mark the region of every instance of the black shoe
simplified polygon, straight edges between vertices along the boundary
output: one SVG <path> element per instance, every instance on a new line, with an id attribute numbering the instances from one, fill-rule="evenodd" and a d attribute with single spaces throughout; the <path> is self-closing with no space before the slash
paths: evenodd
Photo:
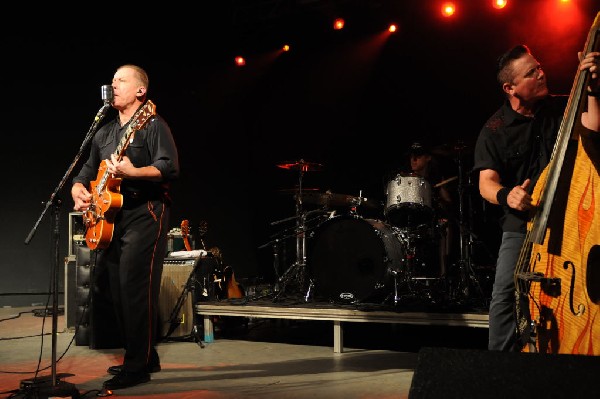
<path id="1" fill-rule="evenodd" d="M 110 366 L 107 370 L 108 373 L 112 375 L 117 375 L 123 371 L 123 365 L 113 365 L 115 366 Z M 153 373 L 161 371 L 161 367 L 159 363 L 156 365 L 148 366 L 148 373 Z"/>
<path id="2" fill-rule="evenodd" d="M 130 387 L 134 386 L 150 381 L 150 374 L 146 372 L 123 372 L 118 374 L 112 378 L 104 382 L 103 387 L 109 390 L 121 389 Z"/>

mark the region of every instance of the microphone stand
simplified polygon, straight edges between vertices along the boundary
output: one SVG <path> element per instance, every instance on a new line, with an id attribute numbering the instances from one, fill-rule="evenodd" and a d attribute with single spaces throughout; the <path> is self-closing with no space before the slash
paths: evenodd
<path id="1" fill-rule="evenodd" d="M 32 379 L 24 380 L 20 384 L 27 395 L 31 391 L 35 391 L 34 397 L 65 397 L 80 398 L 79 390 L 74 385 L 60 380 L 56 372 L 56 352 L 58 308 L 59 246 L 60 231 L 59 224 L 60 206 L 62 202 L 58 196 L 58 194 L 63 187 L 83 153 L 87 145 L 96 132 L 100 123 L 104 118 L 109 108 L 111 107 L 110 100 L 105 99 L 104 104 L 98 112 L 75 158 L 69 167 L 47 202 L 45 207 L 25 240 L 25 244 L 28 245 L 35 233 L 41 221 L 50 207 L 53 209 L 52 226 L 52 238 L 53 250 L 52 265 L 51 269 L 53 277 L 51 287 L 51 293 L 53 298 L 52 305 L 52 346 L 51 369 L 51 385 L 48 386 L 48 377 L 36 377 Z M 73 376 L 73 374 L 67 374 L 64 373 L 60 376 Z"/>

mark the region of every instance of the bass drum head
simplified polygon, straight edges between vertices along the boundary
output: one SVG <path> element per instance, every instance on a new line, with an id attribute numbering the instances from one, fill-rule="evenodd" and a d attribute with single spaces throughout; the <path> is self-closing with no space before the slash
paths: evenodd
<path id="1" fill-rule="evenodd" d="M 392 230 L 381 221 L 351 216 L 339 216 L 325 222 L 313 232 L 309 245 L 307 264 L 314 283 L 314 298 L 324 300 L 346 303 L 368 302 L 373 303 L 382 303 L 391 291 L 392 271 L 400 271 L 403 263 L 403 253 L 401 243 L 394 235 Z"/>

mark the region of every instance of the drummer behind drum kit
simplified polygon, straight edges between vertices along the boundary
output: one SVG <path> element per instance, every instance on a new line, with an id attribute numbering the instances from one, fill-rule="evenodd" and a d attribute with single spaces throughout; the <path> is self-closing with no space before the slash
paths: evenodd
<path id="1" fill-rule="evenodd" d="M 385 221 L 359 216 L 359 210 L 379 208 L 384 204 L 363 197 L 302 189 L 303 173 L 322 170 L 323 165 L 302 160 L 277 164 L 281 168 L 299 172 L 299 184 L 293 191 L 296 204 L 296 216 L 273 222 L 273 226 L 292 220 L 296 222 L 294 228 L 284 230 L 273 240 L 261 247 L 274 246 L 276 281 L 274 302 L 291 291 L 302 296 L 304 301 L 323 300 L 339 303 L 399 304 L 424 300 L 431 303 L 442 304 L 464 302 L 475 292 L 469 288 L 475 287 L 479 295 L 483 296 L 477 279 L 473 274 L 469 259 L 458 261 L 458 278 L 452 279 L 443 259 L 445 255 L 444 226 L 438 225 L 432 202 L 432 187 L 428 181 L 414 174 L 396 176 L 387 183 L 384 211 Z M 295 261 L 280 277 L 278 271 L 278 245 L 289 238 L 296 238 Z M 306 210 L 304 204 L 318 205 L 316 209 Z M 457 178 L 453 177 L 437 184 L 435 188 Z"/>

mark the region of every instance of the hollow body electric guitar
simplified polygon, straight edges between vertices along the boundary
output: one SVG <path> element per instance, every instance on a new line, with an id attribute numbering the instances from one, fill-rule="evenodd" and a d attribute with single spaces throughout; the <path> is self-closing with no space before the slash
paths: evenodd
<path id="1" fill-rule="evenodd" d="M 122 179 L 113 177 L 108 171 L 106 160 L 102 160 L 98 170 L 97 179 L 90 183 L 90 192 L 92 196 L 90 207 L 83 214 L 83 221 L 85 228 L 86 245 L 92 250 L 107 248 L 112 239 L 114 230 L 114 219 L 116 214 L 121 208 L 123 204 L 123 197 L 119 190 Z M 149 99 L 134 115 L 129 125 L 123 135 L 114 153 L 119 161 L 123 158 L 128 145 L 136 131 L 142 129 L 149 119 L 156 114 L 156 107 Z"/>

